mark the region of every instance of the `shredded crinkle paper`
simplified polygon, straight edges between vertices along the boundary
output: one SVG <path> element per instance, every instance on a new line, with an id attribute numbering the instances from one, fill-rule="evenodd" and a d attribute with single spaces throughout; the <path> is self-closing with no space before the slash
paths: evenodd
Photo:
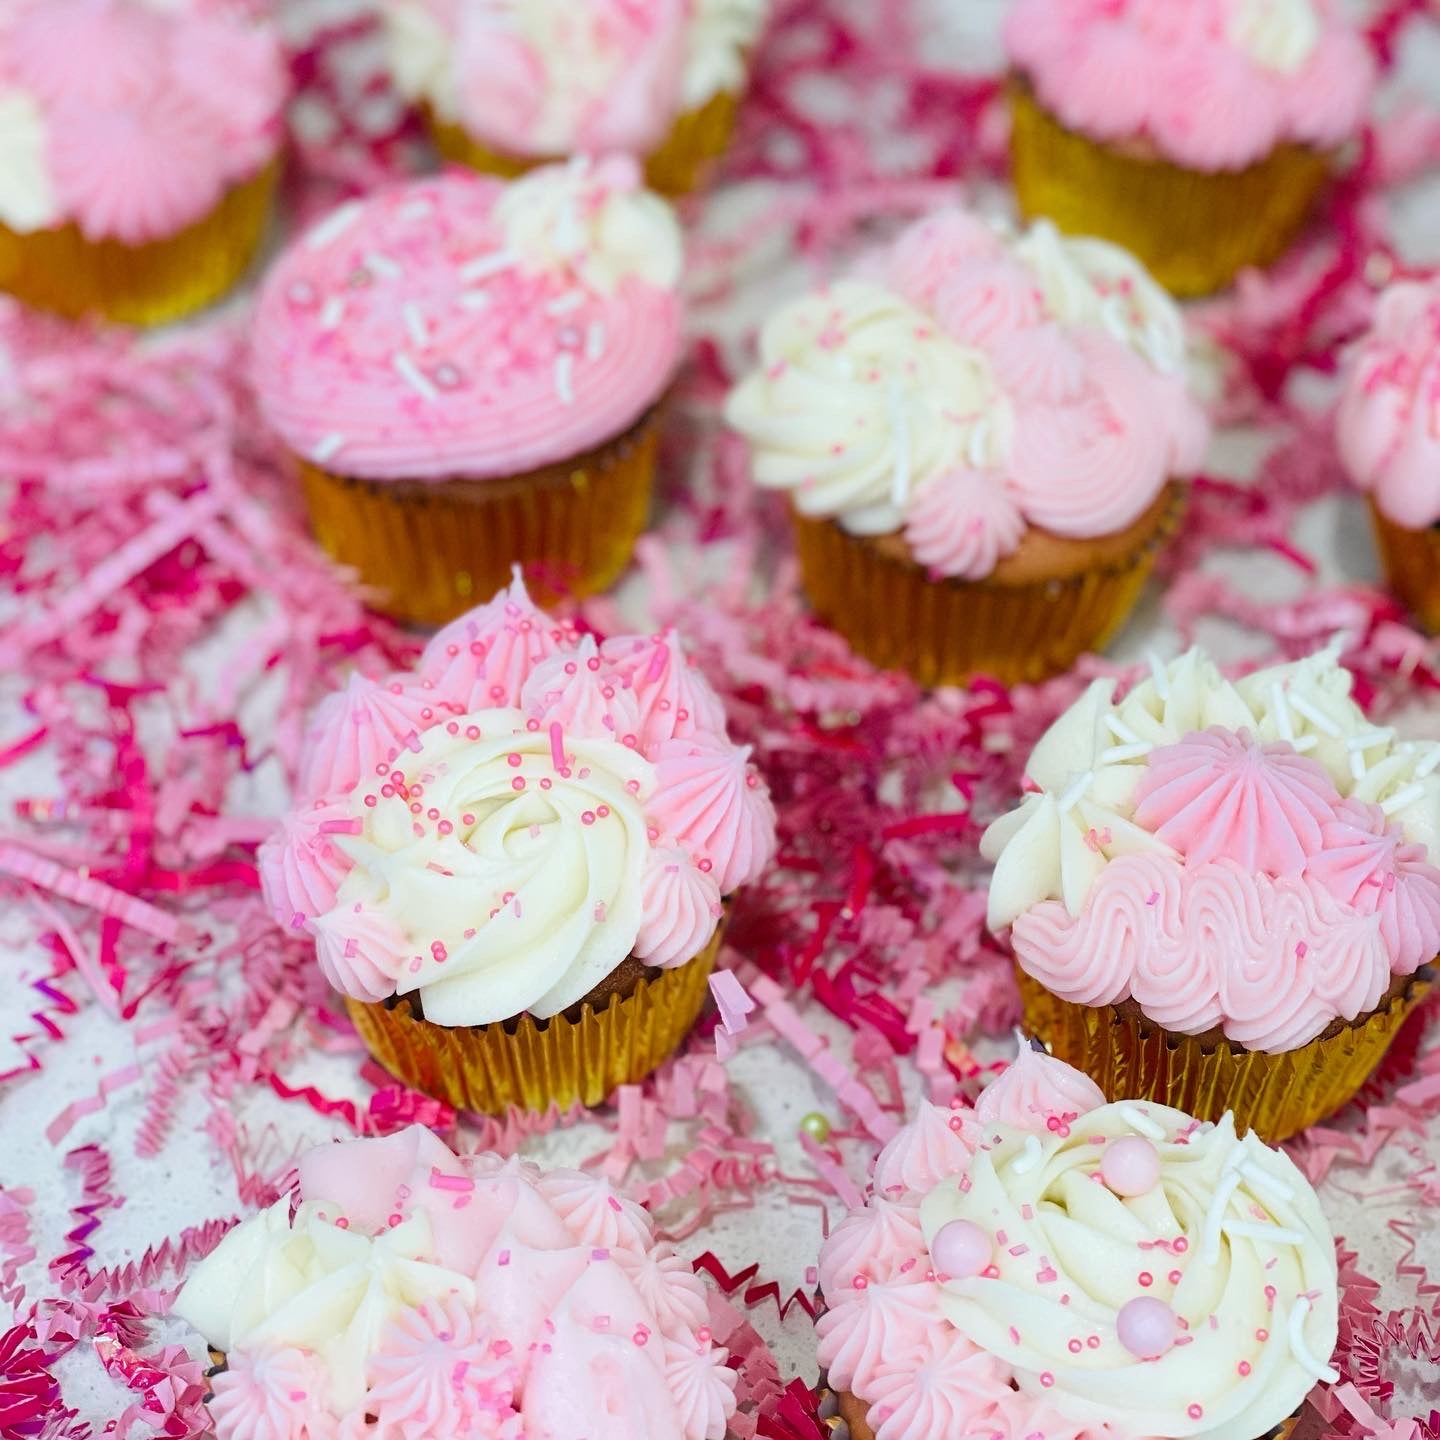
<path id="1" fill-rule="evenodd" d="M 659 530 L 637 548 L 655 623 L 679 626 L 769 780 L 781 817 L 777 864 L 736 902 L 715 1009 L 677 1059 L 601 1113 L 476 1119 L 399 1085 L 363 1054 L 305 945 L 274 927 L 259 897 L 255 852 L 285 801 L 310 707 L 356 668 L 374 676 L 413 661 L 420 642 L 380 618 L 308 538 L 286 462 L 257 419 L 246 378 L 243 305 L 160 338 L 62 325 L 0 301 L 0 567 L 15 600 L 0 631 L 0 658 L 16 699 L 0 751 L 11 812 L 0 826 L 0 887 L 15 997 L 0 1037 L 0 1101 L 22 1094 L 51 1150 L 47 1169 L 0 1185 L 0 1296 L 14 1320 L 0 1335 L 0 1437 L 90 1436 L 94 1417 L 64 1393 L 60 1373 L 80 1352 L 112 1383 L 114 1432 L 184 1437 L 205 1431 L 203 1350 L 179 1344 L 165 1313 L 186 1272 L 242 1215 L 293 1191 L 297 1133 L 384 1134 L 418 1121 L 471 1148 L 542 1148 L 577 1125 L 587 1164 L 651 1207 L 664 1233 L 713 1281 L 712 1326 L 739 1375 L 738 1440 L 820 1440 L 814 1373 L 782 1374 L 768 1341 L 815 1316 L 814 1268 L 781 1279 L 704 1228 L 764 1198 L 824 1218 L 863 1196 L 872 1157 L 903 1121 L 909 1096 L 974 1096 L 989 1067 L 972 1047 L 1007 1032 L 1019 1014 L 1007 955 L 985 934 L 980 826 L 1016 795 L 1029 746 L 1107 661 L 1036 687 L 922 693 L 904 677 L 877 674 L 807 616 L 776 504 L 749 489 L 743 447 L 719 432 L 717 410 L 742 353 L 713 320 L 743 283 L 752 238 L 706 230 L 693 251 L 701 290 L 693 363 L 679 399 L 689 472 Z M 1252 650 L 1296 656 L 1342 631 L 1363 704 L 1382 716 L 1440 687 L 1434 648 L 1377 589 L 1326 583 L 1301 523 L 1313 504 L 1343 488 L 1325 413 L 1301 402 L 1371 315 L 1377 287 L 1407 270 L 1388 228 L 1385 188 L 1425 174 L 1440 157 L 1440 113 L 1413 101 L 1370 132 L 1311 238 L 1280 265 L 1194 312 L 1218 365 L 1217 418 L 1266 427 L 1256 483 L 1200 476 L 1183 536 L 1163 563 L 1166 612 L 1182 636 L 1220 620 L 1248 632 Z M 1004 176 L 1002 76 L 935 65 L 920 1 L 778 0 L 725 178 L 775 187 L 766 230 L 820 270 L 873 230 L 955 198 L 957 184 Z M 1413 1019 L 1357 1105 L 1295 1141 L 1294 1156 L 1316 1181 L 1370 1187 L 1401 1260 L 1365 1262 L 1342 1247 L 1341 1381 L 1312 1395 L 1313 1418 L 1335 1435 L 1440 1436 L 1440 1421 L 1412 1377 L 1440 1364 L 1440 1285 L 1430 1279 L 1420 1220 L 1440 1199 L 1432 1138 L 1440 1105 L 1440 1051 L 1425 1046 L 1426 1010 Z M 370 20 L 325 29 L 293 54 L 301 94 L 291 203 L 300 217 L 423 162 L 418 127 L 378 72 Z M 223 1202 L 137 1247 L 114 1240 L 120 1211 L 179 1155 L 212 1169 Z M 764 1047 L 787 1057 L 821 1100 L 795 1137 L 764 1132 L 737 1077 Z M 1210 562 L 1224 550 L 1274 557 L 1294 582 L 1288 601 L 1263 603 Z M 1372 3 L 1369 34 L 1389 65 L 1423 4 Z M 580 623 L 603 632 L 621 624 L 614 603 L 585 606 Z M 89 1063 L 101 1016 L 109 1049 Z M 1399 1183 L 1371 1184 L 1381 1160 Z"/>

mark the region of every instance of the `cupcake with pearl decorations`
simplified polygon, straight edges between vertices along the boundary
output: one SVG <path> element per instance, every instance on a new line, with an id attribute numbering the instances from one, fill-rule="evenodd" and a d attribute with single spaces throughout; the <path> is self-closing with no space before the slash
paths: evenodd
<path id="1" fill-rule="evenodd" d="M 725 897 L 762 874 L 775 848 L 775 811 L 747 748 L 729 740 L 722 705 L 674 632 L 596 640 L 539 612 L 518 577 L 509 590 L 438 632 L 414 670 L 374 680 L 358 677 L 318 707 L 308 738 L 293 812 L 260 852 L 263 890 L 278 925 L 314 942 L 318 962 L 374 1056 L 402 1081 L 467 1110 L 490 1113 L 602 1102 L 618 1085 L 641 1081 L 681 1045 L 701 1009 L 722 933 Z"/>
<path id="2" fill-rule="evenodd" d="M 1014 684 L 1062 672 L 1087 650 L 1100 648 L 1126 618 L 1181 507 L 1182 480 L 1199 465 L 1207 444 L 1207 420 L 1186 386 L 1186 327 L 1176 306 L 1130 255 L 1102 241 L 1064 239 L 1047 223 L 1018 234 L 957 209 L 922 219 L 848 275 L 781 308 L 760 330 L 758 366 L 731 392 L 727 421 L 749 442 L 755 483 L 786 494 L 792 511 L 803 582 L 813 609 L 874 664 L 907 670 L 924 684 L 964 683 L 980 673 Z"/>
<path id="3" fill-rule="evenodd" d="M 1047 216 L 1068 233 L 1100 235 L 1132 250 L 1175 295 L 1204 295 L 1226 287 L 1241 269 L 1276 261 L 1304 229 L 1345 145 L 1359 136 L 1369 112 L 1377 71 L 1367 40 L 1333 0 L 1013 0 L 1003 30 L 1013 76 L 1011 149 L 1017 200 L 1027 216 Z"/>
<path id="4" fill-rule="evenodd" d="M 305 232 L 269 272 L 253 324 L 253 372 L 262 414 L 296 458 L 315 532 L 323 545 L 376 593 L 379 606 L 398 618 L 437 625 L 451 619 L 505 583 L 512 564 L 522 563 L 543 596 L 584 595 L 606 588 L 624 568 L 648 516 L 662 402 L 680 358 L 682 237 L 672 210 L 642 186 L 634 161 L 620 157 L 546 168 L 513 183 L 460 174 L 403 183 L 344 204 Z"/>
<path id="5" fill-rule="evenodd" d="M 1114 680 L 1097 680 L 1043 737 L 1028 760 L 1023 802 L 988 827 L 980 848 L 996 864 L 989 891 L 989 926 L 1010 937 L 1029 1031 L 1057 1056 L 1089 1074 L 1111 1100 L 1159 1100 L 1213 1122 L 1231 1111 L 1237 1126 L 1275 1144 L 1343 1107 L 1376 1068 L 1402 1023 L 1430 988 L 1440 941 L 1440 743 L 1405 741 L 1392 727 L 1372 723 L 1351 696 L 1352 680 L 1333 648 L 1230 681 L 1196 649 L 1122 690 Z"/>
<path id="6" fill-rule="evenodd" d="M 624 152 L 642 160 L 649 183 L 662 194 L 679 195 L 701 186 L 729 143 L 753 53 L 768 18 L 771 0 L 586 0 L 492 0 L 485 4 L 454 4 L 452 0 L 383 0 L 392 77 L 403 95 L 422 109 L 436 146 L 447 159 L 507 177 L 576 153 Z"/>
<path id="7" fill-rule="evenodd" d="M 319 1437 L 384 1435 L 429 1440 L 515 1440 L 585 1436 L 589 1440 L 726 1440 L 736 1408 L 736 1372 L 710 1334 L 708 1292 L 690 1266 L 656 1238 L 648 1214 L 598 1178 L 489 1154 L 458 1155 L 418 1125 L 394 1136 L 322 1146 L 300 1157 L 297 1192 L 236 1226 L 189 1276 L 173 1311 L 202 1335 L 218 1360 L 207 1405 L 217 1440 L 315 1440 Z"/>
<path id="8" fill-rule="evenodd" d="M 1392 588 L 1428 630 L 1440 633 L 1440 277 L 1395 283 L 1380 297 L 1371 327 L 1347 354 L 1336 432 L 1339 451 L 1353 484 L 1368 497 L 1381 557 Z"/>
<path id="9" fill-rule="evenodd" d="M 820 1275 L 826 1310 L 819 1322 L 819 1352 L 854 1440 L 951 1440 L 958 1435 L 1077 1440 L 1084 1436 L 1194 1437 L 1198 1440 L 1253 1440 L 1286 1430 L 1314 1383 L 1339 1379 L 1329 1362 L 1339 1334 L 1336 1245 L 1312 1188 L 1287 1156 L 1238 1131 L 1229 1114 L 1213 1125 L 1153 1102 L 1109 1103 L 1090 1080 L 1057 1060 L 1023 1049 L 1017 1061 L 984 1089 L 974 1110 L 921 1104 L 920 1113 L 880 1154 L 869 1200 L 840 1223 L 821 1249 Z"/>
<path id="10" fill-rule="evenodd" d="M 152 325 L 170 321 L 211 303 L 230 289 L 248 267 L 266 228 L 277 175 L 290 82 L 276 29 L 244 0 L 6 0 L 0 17 L 0 288 L 36 307 L 73 317 L 92 315 L 126 323 Z"/>

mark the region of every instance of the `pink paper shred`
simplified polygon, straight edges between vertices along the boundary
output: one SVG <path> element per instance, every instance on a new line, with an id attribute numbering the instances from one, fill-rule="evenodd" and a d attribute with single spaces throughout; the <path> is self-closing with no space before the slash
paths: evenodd
<path id="1" fill-rule="evenodd" d="M 414 1122 L 508 1153 L 573 1116 L 471 1118 L 398 1085 L 363 1055 L 304 946 L 274 926 L 259 900 L 255 850 L 268 822 L 230 814 L 229 799 L 262 766 L 293 773 L 307 709 L 357 666 L 373 674 L 412 660 L 420 642 L 366 610 L 363 596 L 310 542 L 284 459 L 258 422 L 245 378 L 243 317 L 231 310 L 157 341 L 49 320 L 0 302 L 0 469 L 5 475 L 0 571 L 24 607 L 0 633 L 0 658 L 25 700 L 0 742 L 0 768 L 31 778 L 0 828 L 0 904 L 31 927 L 1 1085 L 23 1086 L 74 1045 L 77 1016 L 98 1005 L 127 1038 L 84 1093 L 61 1104 L 41 1081 L 29 1086 L 54 1150 L 52 1173 L 0 1188 L 0 1294 L 15 1320 L 0 1336 L 0 1439 L 91 1435 L 55 1374 L 58 1360 L 84 1345 L 127 1396 L 111 1428 L 180 1438 L 205 1432 L 201 1364 L 153 1333 L 186 1271 L 240 1215 L 200 1221 L 131 1255 L 107 1239 L 117 1206 L 199 1128 L 246 1212 L 293 1191 L 295 1143 L 282 1126 L 246 1127 L 237 1102 L 259 1093 L 353 1133 L 385 1133 Z M 814 1317 L 813 1280 L 790 1292 L 750 1262 L 732 1273 L 699 1239 L 705 1221 L 768 1190 L 813 1215 L 817 1245 L 828 1208 L 860 1197 L 875 1151 L 903 1120 L 902 1068 L 913 1066 L 936 1101 L 974 1091 L 983 1074 L 969 1043 L 1013 1025 L 1018 1009 L 1007 956 L 986 936 L 977 822 L 1012 800 L 1031 743 L 1105 661 L 1038 687 L 922 693 L 902 677 L 877 674 L 806 616 L 778 507 L 748 487 L 743 450 L 715 421 L 740 354 L 707 325 L 752 243 L 749 232 L 696 244 L 707 283 L 675 455 L 692 463 L 663 527 L 637 550 L 660 622 L 680 627 L 770 781 L 781 817 L 779 861 L 736 905 L 716 1006 L 683 1055 L 598 1117 L 607 1134 L 587 1163 L 642 1200 L 715 1283 L 711 1325 L 740 1376 L 739 1440 L 821 1440 L 815 1391 L 782 1378 L 757 1328 Z M 1220 617 L 1253 632 L 1260 649 L 1296 656 L 1343 628 L 1363 701 L 1378 717 L 1440 687 L 1434 649 L 1380 591 L 1321 583 L 1295 525 L 1304 506 L 1343 487 L 1324 415 L 1299 404 L 1294 380 L 1333 372 L 1340 349 L 1368 320 L 1378 285 L 1403 272 L 1378 197 L 1440 162 L 1440 113 L 1411 102 L 1370 133 L 1312 236 L 1277 268 L 1196 309 L 1197 323 L 1230 356 L 1217 417 L 1274 429 L 1255 486 L 1200 476 L 1184 534 L 1163 563 L 1167 612 L 1183 632 Z M 1006 134 L 1000 75 L 936 70 L 921 39 L 918 0 L 843 7 L 830 0 L 779 0 L 728 166 L 729 179 L 788 181 L 768 225 L 822 271 L 864 234 L 957 196 L 957 183 L 1004 176 Z M 1373 1197 L 1403 1253 L 1394 1275 L 1411 1308 L 1380 1312 L 1377 1285 L 1342 1246 L 1341 1381 L 1312 1395 L 1313 1418 L 1333 1435 L 1440 1436 L 1434 1409 L 1404 1409 L 1406 1367 L 1439 1364 L 1440 1289 L 1418 1259 L 1413 1214 L 1440 1201 L 1440 1175 L 1416 1143 L 1440 1113 L 1440 1051 L 1424 1049 L 1420 1014 L 1357 1104 L 1292 1147 L 1310 1176 L 1361 1185 L 1381 1151 L 1405 1182 Z M 371 20 L 327 29 L 292 57 L 314 124 L 296 137 L 287 197 L 301 217 L 423 163 L 418 128 L 377 72 Z M 776 1045 L 810 1066 L 832 1133 L 796 1141 L 793 1175 L 760 1138 L 721 1058 Z M 1204 563 L 1220 548 L 1279 558 L 1292 576 L 1290 599 L 1263 607 Z M 1375 0 L 1369 33 L 1384 65 L 1424 7 L 1418 0 Z M 242 613 L 251 617 L 218 682 L 202 687 L 190 662 Z M 305 1077 L 317 1049 L 355 1066 L 355 1083 L 333 1096 Z M 700 546 L 731 546 L 724 578 L 697 594 L 679 578 L 722 568 L 695 562 Z M 99 1118 L 121 1096 L 140 1118 L 124 1143 Z M 40 1193 L 69 1207 L 60 1226 L 33 1223 Z M 601 599 L 581 619 L 602 632 L 617 620 Z"/>

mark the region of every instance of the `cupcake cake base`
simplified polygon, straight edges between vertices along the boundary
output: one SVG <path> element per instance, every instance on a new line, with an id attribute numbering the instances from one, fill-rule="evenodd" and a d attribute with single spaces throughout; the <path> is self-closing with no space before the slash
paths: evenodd
<path id="1" fill-rule="evenodd" d="M 278 164 L 272 164 L 251 179 L 229 190 L 213 211 L 171 237 L 133 246 L 114 240 L 89 240 L 76 225 L 20 234 L 0 224 L 0 288 L 33 307 L 72 318 L 94 315 L 118 323 L 151 326 L 166 323 L 206 307 L 230 290 L 248 268 L 265 233 L 278 175 Z"/>
<path id="2" fill-rule="evenodd" d="M 1038 681 L 1067 669 L 1081 654 L 1102 647 L 1128 618 L 1162 545 L 1176 527 L 1184 506 L 1181 489 L 1171 484 L 1126 531 L 1096 540 L 1072 541 L 1031 530 L 1018 553 L 1001 562 L 994 575 L 979 582 L 934 577 L 912 557 L 900 536 L 864 537 L 849 534 L 833 521 L 793 515 L 804 588 L 814 612 L 876 666 L 905 670 L 923 685 L 962 684 L 981 674 L 1009 684 Z"/>
<path id="3" fill-rule="evenodd" d="M 1298 144 L 1282 144 L 1259 162 L 1237 171 L 1201 172 L 1174 165 L 1137 144 L 1127 147 L 1096 142 L 1065 127 L 1038 102 L 1030 86 L 1019 79 L 1011 84 L 1013 177 L 1020 209 L 1027 218 L 1047 217 L 1066 233 L 1101 237 L 1132 251 L 1173 295 L 1201 297 L 1226 287 L 1243 267 L 1269 265 L 1288 249 L 1304 225 L 1330 175 L 1332 158 L 1328 153 Z"/>
<path id="4" fill-rule="evenodd" d="M 1250 1051 L 1220 1038 L 1172 1033 L 1147 1018 L 1133 1002 L 1093 1007 L 1061 1000 L 1018 967 L 1016 973 L 1024 1010 L 1024 1027 L 1057 1058 L 1090 1076 L 1110 1100 L 1150 1100 L 1186 1111 L 1202 1121 L 1218 1122 L 1226 1111 L 1233 1112 L 1237 1131 L 1253 1130 L 1262 1141 L 1275 1146 L 1344 1107 L 1379 1064 L 1402 1024 L 1433 987 L 1433 973 L 1427 969 L 1398 980 L 1377 1009 L 1350 1022 L 1335 1022 L 1317 1038 L 1293 1050 L 1275 1053 Z"/>

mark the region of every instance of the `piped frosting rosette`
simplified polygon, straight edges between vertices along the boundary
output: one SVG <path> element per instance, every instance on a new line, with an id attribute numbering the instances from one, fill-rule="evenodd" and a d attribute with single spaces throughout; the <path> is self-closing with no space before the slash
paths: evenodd
<path id="1" fill-rule="evenodd" d="M 745 748 L 729 742 L 719 697 L 687 660 L 678 635 L 620 636 L 598 643 L 536 610 L 518 577 L 509 590 L 435 635 L 414 672 L 375 681 L 358 677 L 319 707 L 307 744 L 297 808 L 260 854 L 265 894 L 279 924 L 314 937 L 320 965 L 336 988 L 362 1002 L 416 994 L 427 1020 L 443 1026 L 482 1026 L 526 1013 L 538 1019 L 555 1016 L 585 997 L 630 956 L 659 970 L 682 966 L 703 951 L 717 928 L 723 896 L 761 874 L 775 847 L 775 811 Z"/>
<path id="2" fill-rule="evenodd" d="M 1102 5 L 1066 0 L 1017 0 L 1006 17 L 1005 40 L 1011 63 L 1029 80 L 1045 105 L 1067 126 L 1102 141 L 1148 140 L 1167 159 L 1204 172 L 1243 168 L 1286 141 L 1330 150 L 1357 132 L 1365 117 L 1375 82 L 1375 64 L 1362 36 L 1329 0 L 1189 0 L 1180 6 L 1165 0 L 1112 0 Z"/>
<path id="3" fill-rule="evenodd" d="M 1351 679 L 1330 650 L 1229 683 L 1203 653 L 1194 649 L 1120 696 L 1114 681 L 1096 681 L 1038 743 L 1026 770 L 1034 791 L 986 830 L 981 849 L 996 865 L 988 899 L 991 929 L 1009 928 L 1018 966 L 1051 994 L 1079 1006 L 1100 1007 L 1132 1002 L 1167 1031 L 1196 1036 L 1217 1032 L 1250 1051 L 1283 1052 L 1303 1047 L 1337 1022 L 1352 1022 L 1376 1009 L 1395 985 L 1440 953 L 1440 873 L 1430 859 L 1440 823 L 1440 745 L 1403 742 L 1391 728 L 1372 725 L 1350 697 Z"/>
<path id="4" fill-rule="evenodd" d="M 975 1112 L 929 1106 L 881 1152 L 870 1201 L 840 1224 L 822 1249 L 819 1273 L 828 1310 L 819 1322 L 820 1358 L 834 1386 L 858 1401 L 877 1440 L 949 1440 L 956 1435 L 1197 1437 L 1256 1440 L 1293 1414 L 1317 1379 L 1337 1379 L 1328 1364 L 1338 1333 L 1335 1243 L 1310 1186 L 1288 1157 L 1236 1131 L 1230 1116 L 1211 1126 L 1156 1104 L 1109 1104 L 1088 1079 L 1054 1059 L 1026 1051 L 983 1092 Z"/>
<path id="5" fill-rule="evenodd" d="M 782 308 L 761 330 L 759 367 L 731 393 L 726 418 L 751 444 L 755 482 L 787 493 L 802 515 L 835 520 L 853 535 L 901 533 L 912 556 L 934 575 L 982 581 L 1018 549 L 1031 527 L 1065 539 L 1090 539 L 1122 532 L 1150 508 L 1169 479 L 1194 469 L 1206 448 L 1207 422 L 1185 386 L 1185 325 L 1177 308 L 1130 255 L 1104 241 L 1063 238 L 1045 221 L 1019 236 L 954 209 L 923 220 L 850 276 Z"/>
<path id="6" fill-rule="evenodd" d="M 299 1161 L 300 1202 L 293 1212 L 290 1196 L 234 1228 L 189 1278 L 174 1307 L 224 1358 L 208 1408 L 219 1440 L 311 1440 L 374 1435 L 501 1440 L 585 1435 L 593 1440 L 722 1440 L 735 1407 L 736 1375 L 710 1337 L 706 1289 L 690 1267 L 656 1240 L 647 1214 L 598 1178 L 488 1154 L 458 1156 L 418 1125 L 394 1136 L 320 1147 Z"/>
<path id="7" fill-rule="evenodd" d="M 455 4 L 442 0 L 386 0 L 384 9 L 393 74 L 403 94 L 500 151 L 514 156 L 561 157 L 577 152 L 621 151 L 643 155 L 658 146 L 682 112 L 696 111 L 717 95 L 738 93 L 744 88 L 748 56 L 768 16 L 770 0 L 595 0 L 580 6 L 569 0 L 490 0 L 484 4 Z"/>
<path id="8" fill-rule="evenodd" d="M 133 246 L 170 237 L 214 209 L 226 189 L 255 175 L 278 154 L 289 82 L 277 34 L 243 5 L 225 0 L 190 0 L 161 5 L 132 0 L 11 0 L 0 9 L 0 222 L 22 235 L 75 223 L 89 241 L 114 240 Z"/>

